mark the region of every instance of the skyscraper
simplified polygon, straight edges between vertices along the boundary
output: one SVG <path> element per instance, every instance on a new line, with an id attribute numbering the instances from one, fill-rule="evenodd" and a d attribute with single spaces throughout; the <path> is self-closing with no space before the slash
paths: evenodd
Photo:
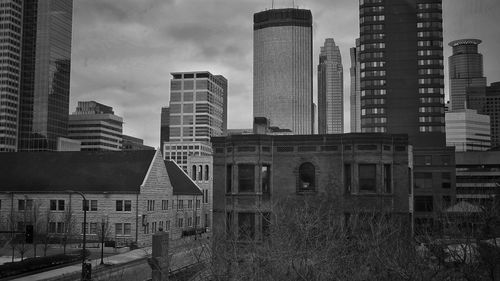
<path id="1" fill-rule="evenodd" d="M 450 42 L 449 44 L 453 49 L 453 53 L 449 58 L 450 93 L 451 109 L 454 110 L 459 110 L 467 108 L 466 104 L 467 98 L 467 92 L 470 87 L 486 87 L 487 82 L 485 77 L 483 77 L 483 58 L 482 54 L 478 53 L 478 46 L 481 42 L 481 40 L 475 39 L 462 39 Z"/>
<path id="2" fill-rule="evenodd" d="M 56 0 L 46 1 L 24 0 L 23 11 L 21 70 L 21 89 L 19 115 L 18 150 L 30 151 L 57 150 L 57 138 L 67 136 L 69 108 L 70 68 L 73 0 Z"/>
<path id="3" fill-rule="evenodd" d="M 454 146 L 456 151 L 485 151 L 491 148 L 491 132 L 490 118 L 488 115 L 478 114 L 476 110 L 468 109 L 463 109 L 461 110 L 456 110 L 450 111 L 445 113 L 446 125 L 446 138 L 448 146 Z"/>
<path id="4" fill-rule="evenodd" d="M 356 46 L 350 49 L 351 64 L 350 73 L 351 88 L 350 89 L 350 100 L 351 132 L 361 132 L 361 102 L 360 79 L 360 41 L 359 37 L 356 41 Z"/>
<path id="5" fill-rule="evenodd" d="M 494 82 L 496 83 L 491 83 L 491 85 L 487 87 L 478 87 L 468 88 L 467 93 L 467 104 L 469 108 L 474 109 L 478 111 L 478 113 L 487 115 L 490 117 L 491 133 L 491 143 L 493 148 L 498 149 L 500 146 L 500 82 Z"/>
<path id="6" fill-rule="evenodd" d="M 311 134 L 313 130 L 313 86 L 312 79 L 313 75 L 312 68 L 312 15 L 309 10 L 297 9 L 272 9 L 254 14 L 254 71 L 253 117 L 264 117 L 270 120 L 271 126 L 289 129 L 296 134 Z"/>
<path id="7" fill-rule="evenodd" d="M 0 60 L 5 65 L 0 68 L 0 152 L 15 151 L 17 147 L 18 121 L 19 95 L 21 64 L 20 60 L 21 56 L 22 26 L 22 5 L 20 1 L 8 0 L 0 0 L 0 13 L 7 16 L 2 18 L 2 24 L 0 24 L 0 34 L 2 34 L 2 52 L 0 52 Z"/>
<path id="8" fill-rule="evenodd" d="M 442 23 L 442 7 L 441 0 L 429 0 L 424 2 L 419 0 L 402 1 L 398 0 L 360 0 L 360 16 L 361 120 L 361 132 L 407 133 L 411 143 L 418 147 L 445 147 L 444 104 L 443 44 Z"/>
<path id="9" fill-rule="evenodd" d="M 170 111 L 169 107 L 162 107 L 161 109 L 160 128 L 160 146 L 162 153 L 163 151 L 163 143 L 167 141 L 169 141 L 169 127 Z"/>
<path id="10" fill-rule="evenodd" d="M 318 74 L 318 130 L 319 134 L 326 134 L 343 133 L 343 129 L 344 121 L 343 117 L 344 113 L 343 106 L 343 70 L 341 56 L 339 47 L 336 45 L 333 38 L 327 38 L 321 49 L 319 57 Z"/>

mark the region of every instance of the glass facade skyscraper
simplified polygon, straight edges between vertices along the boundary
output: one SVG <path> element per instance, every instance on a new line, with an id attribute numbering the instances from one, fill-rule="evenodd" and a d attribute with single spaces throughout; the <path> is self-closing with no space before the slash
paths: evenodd
<path id="1" fill-rule="evenodd" d="M 66 137 L 68 129 L 69 101 L 71 54 L 73 0 L 25 0 L 23 6 L 23 26 L 21 66 L 21 95 L 19 113 L 18 151 L 52 151 L 57 149 L 57 138 Z"/>

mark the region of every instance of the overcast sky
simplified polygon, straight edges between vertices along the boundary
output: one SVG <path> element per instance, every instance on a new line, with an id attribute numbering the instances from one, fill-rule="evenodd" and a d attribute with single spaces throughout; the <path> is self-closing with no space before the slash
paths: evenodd
<path id="1" fill-rule="evenodd" d="M 271 7 L 271 0 L 74 0 L 74 9 L 70 112 L 74 112 L 77 101 L 94 100 L 113 107 L 116 114 L 124 118 L 124 133 L 144 139 L 147 145 L 159 147 L 160 108 L 169 104 L 169 94 L 170 72 L 204 70 L 225 76 L 229 81 L 228 97 L 228 128 L 250 128 L 252 117 L 253 14 Z M 488 82 L 500 81 L 500 0 L 443 0 L 444 20 L 445 64 L 450 53 L 447 43 L 453 40 L 467 38 L 477 38 L 483 40 L 479 50 L 484 56 L 485 72 Z M 341 50 L 344 69 L 345 132 L 349 132 L 349 70 L 350 64 L 349 49 L 359 35 L 358 0 L 295 0 L 295 5 L 313 11 L 313 25 L 314 70 L 318 62 L 319 49 L 326 37 L 334 38 Z M 274 0 L 274 8 L 292 7 L 293 0 Z M 314 98 L 316 101 L 316 71 L 314 71 Z"/>

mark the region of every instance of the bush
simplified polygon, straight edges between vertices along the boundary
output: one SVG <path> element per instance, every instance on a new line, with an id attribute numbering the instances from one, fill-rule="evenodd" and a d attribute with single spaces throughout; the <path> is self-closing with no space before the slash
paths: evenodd
<path id="1" fill-rule="evenodd" d="M 60 255 L 49 256 L 47 257 L 29 258 L 19 262 L 11 262 L 0 265 L 0 279 L 10 276 L 17 275 L 33 271 L 52 267 L 64 264 L 75 262 L 81 260 L 81 255 L 72 255 L 58 254 Z"/>

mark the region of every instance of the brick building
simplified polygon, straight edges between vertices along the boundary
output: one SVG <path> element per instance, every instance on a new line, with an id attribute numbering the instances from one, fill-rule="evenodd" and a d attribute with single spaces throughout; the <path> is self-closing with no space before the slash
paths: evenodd
<path id="1" fill-rule="evenodd" d="M 87 214 L 87 236 L 89 241 L 96 241 L 101 224 L 105 223 L 107 230 L 106 240 L 114 241 L 119 245 L 135 244 L 142 246 L 151 244 L 151 235 L 162 227 L 169 232 L 172 240 L 189 235 L 189 230 L 201 225 L 200 219 L 203 215 L 201 208 L 197 208 L 195 201 L 203 195 L 198 186 L 173 162 L 163 160 L 160 152 L 152 150 L 113 152 L 109 151 L 93 152 L 79 152 L 1 153 L 0 158 L 0 221 L 2 229 L 23 231 L 27 225 L 33 225 L 36 236 L 49 235 L 53 237 L 66 237 L 71 236 L 73 241 L 80 241 L 83 232 L 84 200 L 77 192 L 82 192 L 88 201 Z"/>
<path id="2" fill-rule="evenodd" d="M 411 197 L 411 150 L 408 146 L 407 135 L 371 134 L 339 134 L 337 135 L 236 135 L 212 138 L 214 153 L 213 183 L 214 191 L 213 202 L 214 230 L 232 229 L 233 232 L 243 229 L 251 229 L 252 237 L 259 239 L 267 215 L 271 212 L 272 204 L 291 196 L 332 194 L 338 200 L 337 205 L 344 213 L 357 212 L 378 212 L 402 214 L 407 218 L 410 211 L 409 204 Z"/>

